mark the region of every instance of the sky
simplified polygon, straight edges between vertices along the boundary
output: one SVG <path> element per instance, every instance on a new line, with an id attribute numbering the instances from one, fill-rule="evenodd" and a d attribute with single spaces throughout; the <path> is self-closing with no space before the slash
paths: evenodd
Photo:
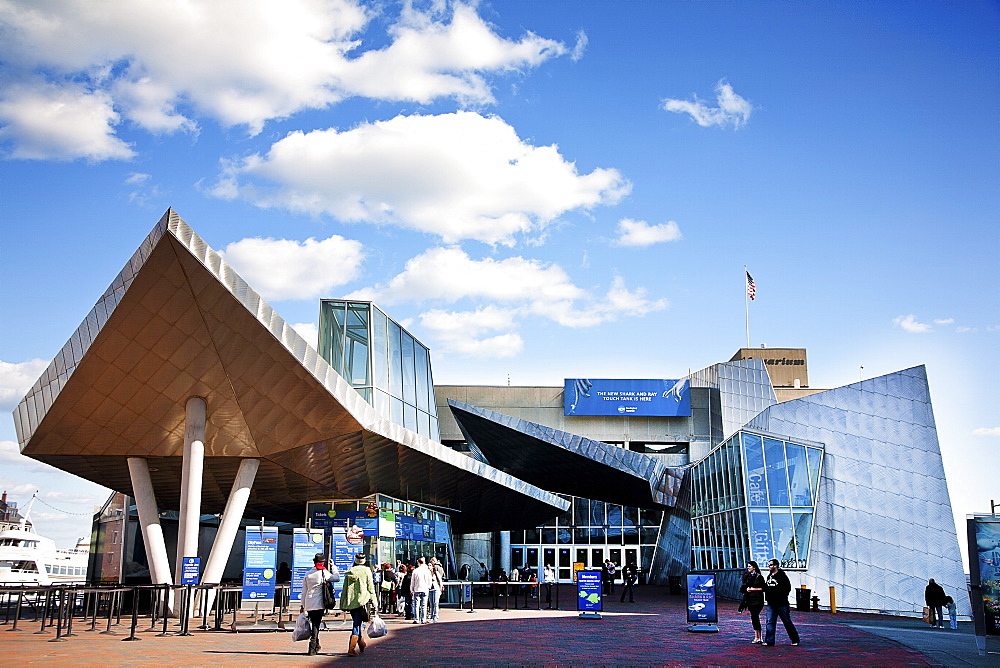
<path id="1" fill-rule="evenodd" d="M 996 378 L 1000 375 L 1000 83 L 1000 10 L 995 2 L 760 1 L 446 2 L 91 0 L 0 0 L 0 410 L 8 416 L 169 206 L 173 208 L 295 328 L 315 342 L 320 297 L 372 299 L 431 349 L 436 384 L 561 385 L 565 377 L 674 378 L 728 359 L 743 345 L 807 348 L 810 386 L 832 388 L 921 364 L 927 367 L 945 470 L 963 546 L 965 517 L 1000 499 L 1000 416 Z M 89 531 L 91 513 L 109 491 L 20 455 L 12 418 L 0 416 L 0 487 L 23 506 L 38 489 L 32 516 L 40 532 L 65 547 Z M 747 305 L 744 266 L 755 280 L 756 298 Z"/>

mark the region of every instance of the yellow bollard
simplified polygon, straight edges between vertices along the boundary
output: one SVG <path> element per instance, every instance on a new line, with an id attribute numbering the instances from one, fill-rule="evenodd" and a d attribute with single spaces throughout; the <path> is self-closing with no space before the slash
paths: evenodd
<path id="1" fill-rule="evenodd" d="M 835 587 L 830 585 L 829 589 L 830 595 L 830 613 L 836 613 L 836 602 Z"/>

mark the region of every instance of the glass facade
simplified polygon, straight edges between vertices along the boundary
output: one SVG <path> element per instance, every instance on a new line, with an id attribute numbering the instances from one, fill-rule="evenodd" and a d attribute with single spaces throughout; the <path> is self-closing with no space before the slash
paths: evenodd
<path id="1" fill-rule="evenodd" d="M 691 565 L 693 569 L 740 569 L 751 559 L 763 564 L 772 558 L 777 558 L 785 569 L 807 569 L 810 544 L 823 456 L 823 448 L 741 430 L 693 467 L 691 472 L 692 494 Z"/>
<path id="2" fill-rule="evenodd" d="M 439 437 L 429 350 L 371 302 L 325 299 L 320 302 L 318 353 L 384 417 L 404 427 L 436 441 Z"/>
<path id="3" fill-rule="evenodd" d="M 663 513 L 659 510 L 650 510 L 565 495 L 559 495 L 571 502 L 570 508 L 550 522 L 535 528 L 521 531 L 511 531 L 511 567 L 521 568 L 525 563 L 538 572 L 547 564 L 554 565 L 559 581 L 572 581 L 574 564 L 587 568 L 598 568 L 608 557 L 620 567 L 630 562 L 636 562 L 643 574 L 648 573 L 651 565 Z"/>
<path id="4" fill-rule="evenodd" d="M 353 525 L 360 527 L 364 531 L 363 551 L 378 562 L 395 564 L 397 560 L 415 565 L 418 557 L 437 557 L 445 566 L 449 578 L 455 578 L 454 551 L 450 517 L 446 514 L 425 506 L 408 502 L 382 494 L 377 494 L 363 499 L 345 500 L 314 500 L 307 503 L 307 526 L 328 531 L 331 527 Z"/>

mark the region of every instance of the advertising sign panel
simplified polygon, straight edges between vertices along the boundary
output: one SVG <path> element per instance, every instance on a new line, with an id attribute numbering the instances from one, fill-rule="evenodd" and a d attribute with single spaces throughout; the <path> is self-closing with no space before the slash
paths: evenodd
<path id="1" fill-rule="evenodd" d="M 715 573 L 699 574 L 688 573 L 687 578 L 687 623 L 692 624 L 716 624 L 718 620 L 716 602 Z"/>
<path id="2" fill-rule="evenodd" d="M 585 379 L 577 378 L 564 380 L 564 415 L 603 416 L 691 416 L 690 388 L 688 380 L 648 379 Z"/>
<path id="3" fill-rule="evenodd" d="M 302 583 L 306 573 L 313 567 L 313 558 L 316 553 L 324 551 L 323 536 L 323 530 L 296 528 L 293 532 L 293 545 L 292 570 L 290 596 L 290 601 L 297 601 L 301 600 Z"/>
<path id="4" fill-rule="evenodd" d="M 190 584 L 194 585 L 198 584 L 200 573 L 200 557 L 184 557 L 182 560 L 182 575 L 181 584 L 186 585 Z"/>
<path id="5" fill-rule="evenodd" d="M 332 528 L 332 544 L 331 549 L 334 564 L 342 575 L 353 566 L 354 555 L 358 552 L 363 552 L 362 545 L 354 545 L 348 542 L 347 530 L 339 527 Z M 342 577 L 334 586 L 338 599 L 342 590 L 344 578 Z"/>
<path id="6" fill-rule="evenodd" d="M 253 609 L 258 602 L 272 603 L 274 598 L 278 535 L 278 527 L 268 527 L 247 527 L 245 531 L 245 555 L 241 607 L 245 609 Z"/>
<path id="7" fill-rule="evenodd" d="M 577 600 L 578 610 L 582 616 L 589 615 L 598 615 L 602 610 L 602 570 L 594 570 L 583 570 L 577 571 Z"/>
<path id="8" fill-rule="evenodd" d="M 978 647 L 981 655 L 996 652 L 1000 634 L 1000 517 L 994 515 L 968 517 L 967 521 L 970 561 L 970 597 L 973 608 L 973 617 Z"/>

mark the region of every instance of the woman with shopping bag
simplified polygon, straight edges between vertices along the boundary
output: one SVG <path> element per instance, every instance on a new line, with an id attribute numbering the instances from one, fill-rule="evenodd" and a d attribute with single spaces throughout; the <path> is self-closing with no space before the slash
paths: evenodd
<path id="1" fill-rule="evenodd" d="M 302 605 L 299 612 L 305 612 L 309 618 L 310 630 L 308 655 L 317 655 L 320 649 L 319 634 L 324 612 L 332 595 L 331 588 L 333 583 L 340 580 L 340 573 L 332 563 L 330 569 L 326 569 L 326 560 L 323 553 L 316 553 L 314 557 L 314 568 L 309 570 L 303 578 L 302 589 Z"/>
<path id="2" fill-rule="evenodd" d="M 344 574 L 344 583 L 340 603 L 340 609 L 350 612 L 353 622 L 352 633 L 349 641 L 348 656 L 356 656 L 364 652 L 367 644 L 364 638 L 364 627 L 370 616 L 369 605 L 374 609 L 376 594 L 372 571 L 366 564 L 367 560 L 365 553 L 357 553 L 354 558 L 354 566 Z"/>

